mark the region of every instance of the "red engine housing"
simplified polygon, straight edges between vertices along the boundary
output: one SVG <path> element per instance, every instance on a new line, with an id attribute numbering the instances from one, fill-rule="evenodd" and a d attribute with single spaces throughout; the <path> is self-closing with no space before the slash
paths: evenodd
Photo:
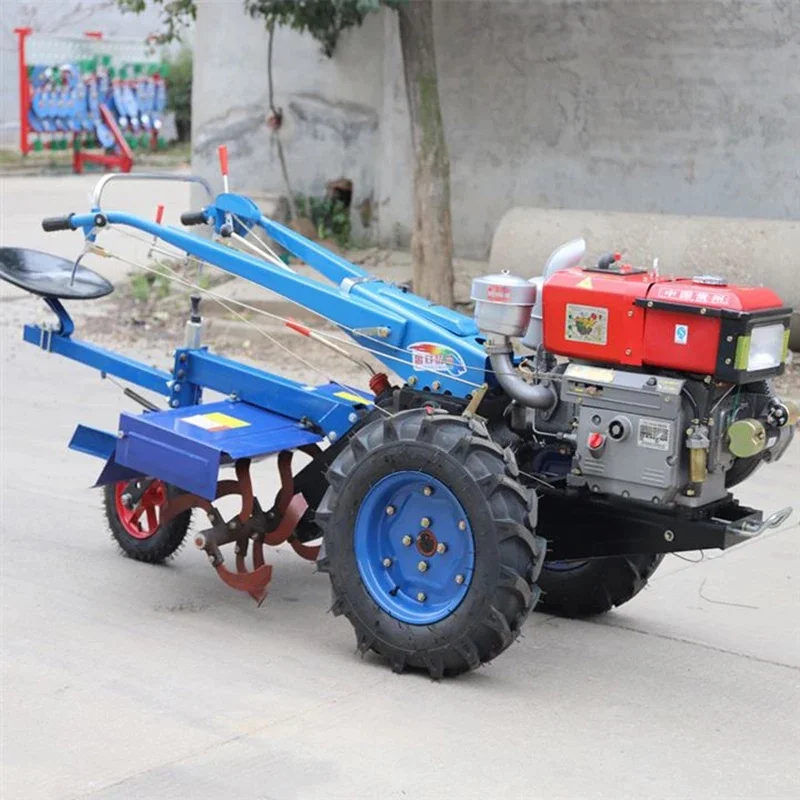
<path id="1" fill-rule="evenodd" d="M 739 380 L 732 373 L 737 338 L 756 321 L 783 321 L 788 331 L 790 309 L 784 308 L 778 295 L 766 288 L 731 285 L 709 285 L 698 279 L 654 277 L 647 273 L 623 267 L 614 270 L 571 268 L 555 273 L 543 287 L 544 345 L 552 353 L 576 359 L 612 364 L 655 367 L 725 377 L 730 380 Z"/>

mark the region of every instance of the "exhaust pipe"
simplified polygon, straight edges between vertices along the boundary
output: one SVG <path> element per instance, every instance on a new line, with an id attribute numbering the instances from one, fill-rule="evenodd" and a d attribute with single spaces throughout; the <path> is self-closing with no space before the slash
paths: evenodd
<path id="1" fill-rule="evenodd" d="M 542 410 L 550 408 L 558 402 L 558 395 L 552 386 L 541 384 L 533 384 L 526 382 L 512 362 L 512 349 L 508 339 L 504 339 L 501 344 L 488 343 L 486 348 L 491 366 L 500 385 L 507 394 L 515 401 L 525 406 Z"/>

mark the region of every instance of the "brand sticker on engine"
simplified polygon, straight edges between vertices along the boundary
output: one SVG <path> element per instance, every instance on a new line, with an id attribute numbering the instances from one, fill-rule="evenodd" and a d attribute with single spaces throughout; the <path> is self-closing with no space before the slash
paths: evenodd
<path id="1" fill-rule="evenodd" d="M 573 304 L 566 304 L 565 340 L 580 342 L 598 345 L 606 345 L 608 330 L 608 308 L 596 307 Z"/>
<path id="2" fill-rule="evenodd" d="M 671 427 L 670 423 L 664 421 L 644 418 L 640 418 L 638 425 L 638 445 L 645 448 L 659 450 L 667 452 L 671 449 Z"/>
<path id="3" fill-rule="evenodd" d="M 412 365 L 415 372 L 425 371 L 457 377 L 467 372 L 467 368 L 463 358 L 457 351 L 445 345 L 431 342 L 418 342 L 411 344 L 408 348 L 412 355 Z"/>
<path id="4" fill-rule="evenodd" d="M 674 342 L 679 345 L 688 345 L 689 327 L 687 324 L 676 324 L 674 334 Z"/>

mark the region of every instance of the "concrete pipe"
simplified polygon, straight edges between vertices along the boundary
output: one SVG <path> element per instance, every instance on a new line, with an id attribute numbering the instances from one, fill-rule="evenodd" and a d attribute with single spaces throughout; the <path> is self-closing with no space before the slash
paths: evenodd
<path id="1" fill-rule="evenodd" d="M 800 222 L 737 218 L 691 217 L 657 214 L 642 214 L 514 207 L 503 216 L 494 234 L 490 256 L 490 271 L 505 269 L 521 277 L 540 276 L 551 250 L 571 239 L 584 237 L 588 244 L 586 263 L 595 263 L 599 256 L 610 251 L 622 251 L 625 259 L 636 265 L 649 266 L 657 256 L 661 273 L 674 275 L 721 274 L 732 282 L 750 285 L 767 285 L 778 293 L 786 304 L 794 308 L 791 345 L 793 350 L 800 350 Z"/>

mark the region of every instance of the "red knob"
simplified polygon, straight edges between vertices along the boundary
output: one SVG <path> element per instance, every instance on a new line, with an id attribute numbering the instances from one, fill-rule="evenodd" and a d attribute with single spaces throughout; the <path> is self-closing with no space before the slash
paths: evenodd
<path id="1" fill-rule="evenodd" d="M 602 434 L 598 432 L 593 432 L 589 434 L 587 441 L 587 445 L 590 450 L 597 450 L 603 447 L 606 437 Z"/>

